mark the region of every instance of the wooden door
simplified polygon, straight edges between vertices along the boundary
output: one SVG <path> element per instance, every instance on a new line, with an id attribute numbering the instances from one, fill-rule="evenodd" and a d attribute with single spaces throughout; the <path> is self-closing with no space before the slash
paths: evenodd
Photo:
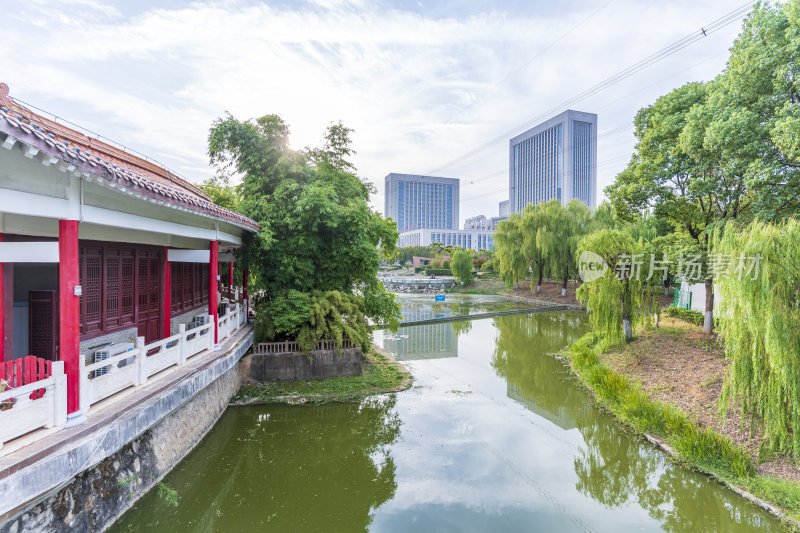
<path id="1" fill-rule="evenodd" d="M 160 277 L 161 262 L 160 257 L 154 253 L 141 253 L 138 258 L 137 294 L 138 298 L 137 319 L 138 335 L 145 337 L 145 342 L 149 343 L 159 340 L 160 310 Z"/>
<path id="2" fill-rule="evenodd" d="M 59 325 L 58 318 L 58 304 L 57 291 L 29 291 L 29 323 L 28 327 L 29 341 L 29 354 L 53 361 L 58 357 L 57 349 Z"/>

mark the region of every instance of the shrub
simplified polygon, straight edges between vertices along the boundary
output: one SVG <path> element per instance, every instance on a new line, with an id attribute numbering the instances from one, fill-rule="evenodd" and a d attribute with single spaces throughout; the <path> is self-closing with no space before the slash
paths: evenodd
<path id="1" fill-rule="evenodd" d="M 669 307 L 664 312 L 666 316 L 680 319 L 698 326 L 703 326 L 704 320 L 704 314 L 698 311 L 689 309 L 685 309 L 677 307 Z"/>
<path id="2" fill-rule="evenodd" d="M 453 272 L 449 269 L 429 267 L 425 269 L 425 273 L 428 275 L 438 275 L 451 276 Z"/>

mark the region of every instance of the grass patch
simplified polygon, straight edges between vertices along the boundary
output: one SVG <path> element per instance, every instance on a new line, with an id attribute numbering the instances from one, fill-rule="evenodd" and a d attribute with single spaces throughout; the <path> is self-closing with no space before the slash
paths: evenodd
<path id="1" fill-rule="evenodd" d="M 704 388 L 703 389 L 711 387 L 722 382 L 722 376 L 718 375 L 709 378 L 703 381 L 699 384 L 700 388 Z"/>
<path id="2" fill-rule="evenodd" d="M 283 402 L 288 403 L 321 403 L 359 400 L 366 396 L 396 391 L 402 388 L 410 379 L 410 374 L 398 363 L 378 353 L 371 352 L 362 357 L 362 374 L 358 376 L 349 376 L 310 380 L 279 381 L 272 383 L 244 384 L 232 399 L 233 403 Z"/>
<path id="3" fill-rule="evenodd" d="M 676 407 L 651 399 L 638 384 L 610 369 L 601 358 L 597 338 L 590 332 L 565 351 L 568 361 L 585 386 L 593 390 L 599 402 L 640 433 L 649 433 L 660 437 L 672 446 L 679 459 L 695 469 L 713 474 L 734 485 L 742 487 L 756 496 L 773 503 L 787 510 L 787 515 L 796 522 L 800 519 L 800 484 L 757 474 L 754 463 L 747 451 L 727 437 L 709 428 L 700 428 L 697 423 Z M 702 386 L 709 386 L 719 380 L 718 376 Z"/>

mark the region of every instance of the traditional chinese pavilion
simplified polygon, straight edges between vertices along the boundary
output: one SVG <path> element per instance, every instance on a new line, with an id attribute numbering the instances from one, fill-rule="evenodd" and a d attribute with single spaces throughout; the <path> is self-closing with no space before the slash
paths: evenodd
<path id="1" fill-rule="evenodd" d="M 259 230 L 255 221 L 214 204 L 200 188 L 155 163 L 38 114 L 11 98 L 8 85 L 0 83 L 0 316 L 0 364 L 10 369 L 18 359 L 30 356 L 47 361 L 63 361 L 67 385 L 68 423 L 81 423 L 80 372 L 88 356 L 102 347 L 137 343 L 137 339 L 149 345 L 196 324 L 209 323 L 216 343 L 222 289 L 233 302 L 232 254 L 247 233 Z M 100 376 L 108 367 L 95 370 L 91 377 Z M 192 342 L 188 336 L 174 342 Z M 217 274 L 222 263 L 223 279 Z"/>

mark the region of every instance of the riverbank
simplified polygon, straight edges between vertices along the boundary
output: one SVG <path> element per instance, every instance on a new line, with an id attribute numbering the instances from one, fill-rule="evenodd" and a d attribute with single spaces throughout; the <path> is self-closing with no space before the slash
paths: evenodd
<path id="1" fill-rule="evenodd" d="M 543 280 L 540 292 L 530 291 L 530 281 L 526 280 L 520 283 L 520 288 L 508 289 L 502 281 L 496 279 L 476 280 L 466 287 L 455 287 L 446 291 L 447 293 L 498 295 L 508 297 L 515 300 L 538 305 L 564 305 L 576 309 L 586 309 L 576 298 L 576 291 L 581 283 L 577 281 L 568 281 L 566 294 L 562 297 L 562 281 Z M 669 295 L 659 295 L 660 304 L 663 308 L 672 304 L 671 290 Z"/>
<path id="2" fill-rule="evenodd" d="M 752 434 L 747 424 L 741 424 L 740 409 L 730 408 L 723 419 L 719 409 L 719 399 L 728 363 L 725 359 L 721 342 L 716 336 L 703 334 L 701 328 L 680 320 L 663 318 L 661 328 L 641 332 L 632 342 L 601 354 L 590 333 L 563 352 L 569 365 L 585 386 L 592 390 L 599 402 L 632 428 L 694 469 L 708 474 L 787 522 L 794 530 L 800 530 L 800 470 L 786 457 L 759 457 L 760 432 L 755 427 Z"/>
<path id="3" fill-rule="evenodd" d="M 413 379 L 409 371 L 390 354 L 377 346 L 373 346 L 373 351 L 362 356 L 362 375 L 310 380 L 297 380 L 269 383 L 247 384 L 242 386 L 231 400 L 230 405 L 236 406 L 271 403 L 279 403 L 293 405 L 356 401 L 368 396 L 401 391 L 410 387 Z"/>

